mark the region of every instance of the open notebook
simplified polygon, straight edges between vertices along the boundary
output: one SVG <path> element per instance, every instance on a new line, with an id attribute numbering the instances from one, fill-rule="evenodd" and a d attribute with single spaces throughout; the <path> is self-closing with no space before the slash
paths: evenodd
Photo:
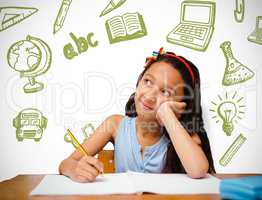
<path id="1" fill-rule="evenodd" d="M 118 194 L 131 194 L 147 192 L 151 193 L 162 194 L 202 194 L 219 193 L 219 186 L 220 180 L 213 176 L 209 175 L 205 178 L 201 179 L 190 179 L 187 175 L 183 174 L 159 174 L 139 173 L 130 171 L 125 173 L 104 174 L 103 176 L 99 175 L 95 182 L 87 183 L 79 183 L 75 182 L 68 178 L 64 176 L 58 175 L 49 175 L 45 176 L 38 186 L 32 191 L 30 195 L 95 195 Z"/>

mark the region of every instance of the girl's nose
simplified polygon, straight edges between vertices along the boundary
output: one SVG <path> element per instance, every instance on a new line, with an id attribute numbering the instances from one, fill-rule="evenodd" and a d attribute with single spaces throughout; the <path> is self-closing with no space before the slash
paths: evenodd
<path id="1" fill-rule="evenodd" d="M 148 103 L 152 104 L 156 102 L 156 95 L 157 95 L 155 90 L 153 88 L 152 90 L 146 93 L 145 95 L 145 99 Z"/>
<path id="2" fill-rule="evenodd" d="M 155 103 L 156 101 L 156 97 L 152 96 L 145 96 L 145 101 L 149 104 L 151 105 Z"/>

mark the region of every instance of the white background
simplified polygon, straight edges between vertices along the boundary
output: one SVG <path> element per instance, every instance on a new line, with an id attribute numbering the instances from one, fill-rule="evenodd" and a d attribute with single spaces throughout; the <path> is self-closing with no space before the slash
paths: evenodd
<path id="1" fill-rule="evenodd" d="M 59 163 L 74 150 L 72 145 L 64 142 L 65 127 L 71 128 L 79 140 L 84 139 L 80 129 L 87 122 L 91 122 L 96 127 L 109 115 L 118 113 L 123 115 L 126 101 L 135 88 L 135 83 L 142 69 L 146 57 L 150 56 L 152 51 L 157 50 L 162 46 L 167 50 L 172 51 L 189 59 L 199 68 L 202 84 L 202 102 L 205 125 L 210 141 L 216 169 L 218 173 L 262 173 L 262 160 L 260 154 L 262 152 L 261 101 L 262 46 L 248 41 L 247 36 L 254 30 L 256 17 L 262 15 L 262 0 L 246 1 L 245 17 L 243 23 L 237 23 L 234 19 L 235 0 L 220 0 L 216 2 L 216 13 L 215 30 L 207 51 L 200 52 L 166 42 L 166 36 L 180 21 L 180 5 L 182 1 L 174 0 L 153 1 L 127 0 L 124 5 L 105 16 L 99 17 L 100 13 L 108 3 L 108 0 L 94 1 L 87 0 L 83 1 L 73 0 L 70 7 L 67 17 L 61 30 L 53 36 L 53 25 L 62 1 L 42 0 L 14 1 L 0 0 L 0 7 L 11 6 L 36 7 L 40 10 L 30 17 L 12 27 L 0 32 L 0 109 L 1 113 L 0 122 L 0 180 L 20 174 L 28 173 L 33 174 L 57 173 Z M 52 51 L 52 62 L 51 67 L 47 73 L 35 79 L 45 84 L 45 88 L 40 92 L 29 94 L 24 93 L 22 88 L 27 81 L 27 78 L 20 78 L 19 73 L 9 67 L 6 57 L 9 47 L 15 42 L 25 39 L 28 34 L 42 39 L 49 45 Z M 237 123 L 231 137 L 226 136 L 221 127 L 221 123 L 217 124 L 210 118 L 214 115 L 208 110 L 212 107 L 211 101 L 218 101 L 217 94 L 223 95 L 226 91 L 230 93 L 237 91 L 239 96 L 244 96 L 246 106 L 245 117 Z M 127 12 L 139 12 L 143 17 L 148 32 L 147 36 L 137 39 L 110 44 L 107 35 L 104 21 L 116 15 L 122 15 Z M 20 142 L 16 140 L 15 129 L 12 125 L 13 120 L 21 110 L 32 106 L 43 112 L 44 116 L 48 118 L 48 125 L 39 143 L 29 139 Z M 231 41 L 233 54 L 242 63 L 255 72 L 254 78 L 242 84 L 226 87 L 221 84 L 226 62 L 222 51 L 219 46 L 225 41 Z M 99 42 L 97 47 L 89 49 L 71 60 L 66 59 L 63 53 L 63 47 L 70 42 L 77 52 L 76 45 L 69 35 L 71 31 L 78 37 L 86 37 L 88 33 L 94 32 L 93 39 Z M 226 167 L 220 166 L 218 162 L 225 151 L 239 134 L 243 133 L 248 139 Z M 110 144 L 105 148 L 113 148 Z"/>

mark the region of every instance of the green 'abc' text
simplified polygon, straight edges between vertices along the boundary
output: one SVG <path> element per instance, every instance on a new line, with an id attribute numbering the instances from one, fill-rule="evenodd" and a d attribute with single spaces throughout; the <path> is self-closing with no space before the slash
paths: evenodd
<path id="1" fill-rule="evenodd" d="M 98 41 L 96 41 L 92 42 L 92 38 L 94 34 L 92 32 L 88 34 L 86 38 L 82 37 L 77 38 L 73 33 L 70 33 L 71 38 L 73 39 L 77 47 L 78 53 L 75 51 L 71 43 L 66 44 L 63 49 L 64 55 L 67 59 L 72 59 L 76 56 L 77 56 L 83 52 L 87 51 L 87 50 L 89 46 L 94 47 L 96 47 L 98 45 Z"/>

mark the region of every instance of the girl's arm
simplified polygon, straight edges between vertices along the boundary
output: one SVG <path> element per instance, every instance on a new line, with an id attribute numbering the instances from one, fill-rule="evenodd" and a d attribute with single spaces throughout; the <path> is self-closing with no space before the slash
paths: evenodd
<path id="1" fill-rule="evenodd" d="M 171 106 L 175 106 L 170 102 L 164 102 L 159 108 L 157 115 L 161 122 L 165 127 L 169 135 L 173 145 L 188 175 L 192 178 L 200 178 L 205 176 L 208 171 L 209 165 L 208 161 L 200 145 L 201 142 L 196 133 L 191 137 L 179 121 Z"/>
<path id="2" fill-rule="evenodd" d="M 98 159 L 93 156 L 103 149 L 103 148 L 109 141 L 113 141 L 115 133 L 118 127 L 119 122 L 121 121 L 122 117 L 121 115 L 112 115 L 105 120 L 94 132 L 91 136 L 84 140 L 82 145 L 85 149 L 89 156 L 84 156 L 80 150 L 76 150 L 67 158 L 63 160 L 60 164 L 59 169 L 59 173 L 68 176 L 74 180 L 79 182 L 94 181 L 99 172 L 103 170 L 103 165 Z"/>

